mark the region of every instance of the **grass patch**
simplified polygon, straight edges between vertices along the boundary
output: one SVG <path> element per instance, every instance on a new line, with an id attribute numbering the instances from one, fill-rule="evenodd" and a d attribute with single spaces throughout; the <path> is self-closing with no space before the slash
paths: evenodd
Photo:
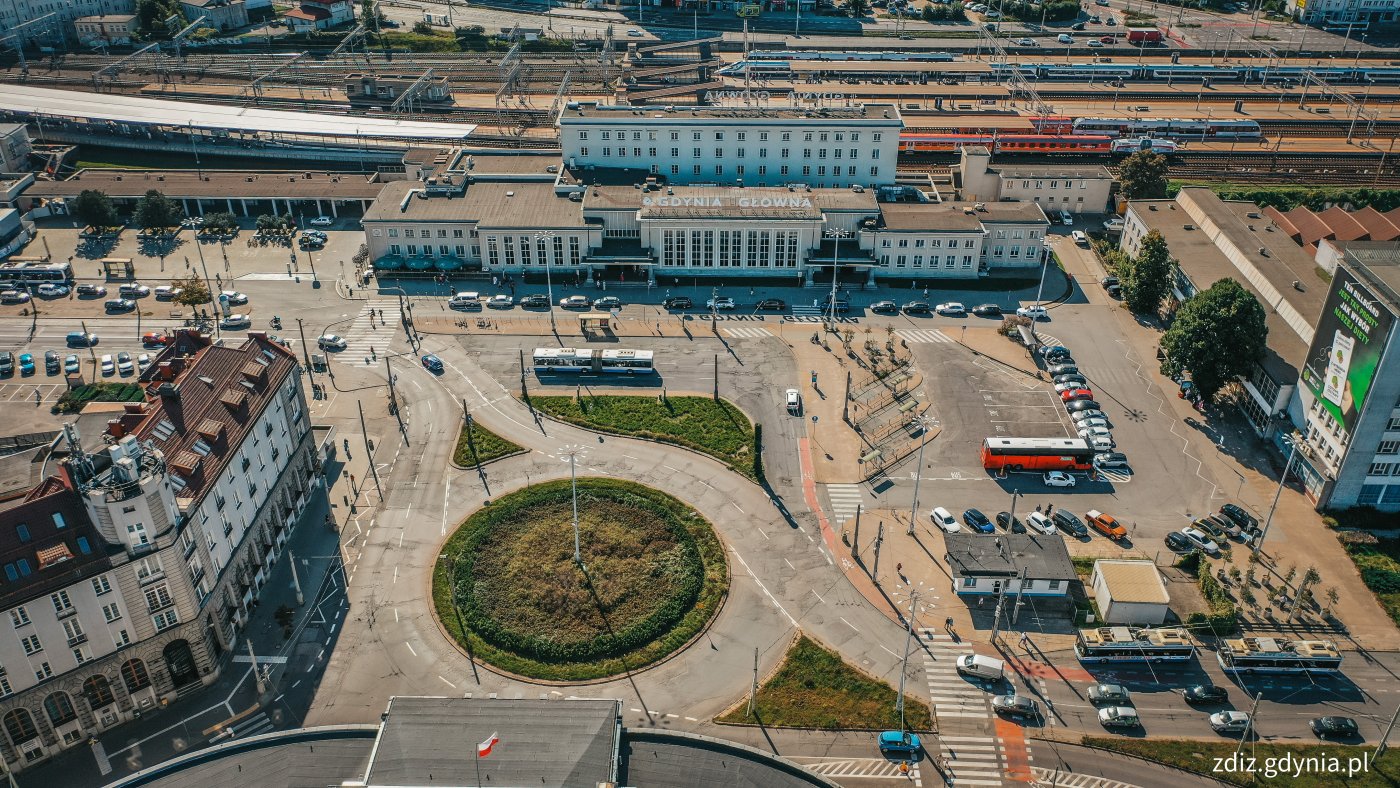
<path id="1" fill-rule="evenodd" d="M 580 544 L 586 575 L 574 565 L 569 480 L 538 484 L 497 499 L 467 519 L 446 542 L 433 576 L 433 603 L 444 628 L 477 659 L 516 674 L 552 681 L 581 681 L 615 675 L 658 661 L 688 643 L 718 610 L 727 592 L 727 571 L 722 548 L 709 523 L 688 505 L 660 491 L 621 480 L 587 478 L 578 480 Z"/>
<path id="2" fill-rule="evenodd" d="M 1263 207 L 1273 207 L 1283 212 L 1299 206 L 1305 206 L 1317 212 L 1334 205 L 1340 205 L 1351 210 L 1369 206 L 1380 212 L 1386 212 L 1400 207 L 1400 189 L 1374 189 L 1361 187 L 1296 185 L 1284 184 L 1263 186 L 1245 183 L 1191 180 L 1170 180 L 1167 196 L 1174 197 L 1183 186 L 1198 186 L 1213 189 L 1222 199 L 1254 202 Z"/>
<path id="3" fill-rule="evenodd" d="M 79 149 L 76 166 L 80 168 L 101 169 L 124 169 L 143 170 L 196 169 L 195 159 L 187 153 L 183 154 L 177 151 L 162 153 L 152 151 L 132 150 L 83 145 Z M 238 157 L 209 156 L 201 155 L 199 159 L 200 165 L 205 169 L 236 170 L 266 170 L 266 163 L 258 160 Z"/>
<path id="4" fill-rule="evenodd" d="M 1087 583 L 1092 575 L 1094 565 L 1098 559 L 1097 557 L 1085 556 L 1072 556 L 1071 561 L 1075 571 L 1080 580 Z"/>
<path id="5" fill-rule="evenodd" d="M 1124 11 L 1124 21 L 1129 24 L 1151 22 L 1159 18 L 1151 14 L 1132 10 Z"/>
<path id="6" fill-rule="evenodd" d="M 755 430 L 745 414 L 727 400 L 716 401 L 709 397 L 599 396 L 586 395 L 579 398 L 564 396 L 531 396 L 530 401 L 534 407 L 560 420 L 608 433 L 649 439 L 681 446 L 715 457 L 737 472 L 757 481 L 758 477 L 753 459 L 756 452 Z"/>
<path id="7" fill-rule="evenodd" d="M 1363 532 L 1344 532 L 1340 536 L 1347 553 L 1357 568 L 1365 585 L 1376 597 L 1396 625 L 1400 627 L 1400 539 L 1381 539 Z"/>
<path id="8" fill-rule="evenodd" d="M 524 448 L 482 427 L 476 420 L 472 420 L 469 426 L 464 425 L 459 434 L 459 438 L 454 451 L 453 460 L 458 466 L 475 467 L 509 455 L 525 451 Z"/>
<path id="9" fill-rule="evenodd" d="M 80 411 L 88 402 L 138 402 L 144 400 L 144 390 L 140 385 L 101 382 L 79 386 L 64 393 L 53 407 L 52 413 L 72 413 Z"/>
<path id="10" fill-rule="evenodd" d="M 1178 768 L 1232 784 L 1297 788 L 1391 788 L 1400 782 L 1400 750 L 1389 751 L 1379 762 L 1371 762 L 1367 771 L 1360 771 L 1358 762 L 1356 774 L 1348 776 L 1348 763 L 1351 758 L 1359 759 L 1366 753 L 1373 757 L 1376 748 L 1336 745 L 1259 743 L 1245 748 L 1241 755 L 1254 758 L 1256 770 L 1254 774 L 1214 770 L 1217 758 L 1229 758 L 1234 752 L 1238 743 L 1225 741 L 1214 742 L 1085 736 L 1084 744 L 1158 761 Z M 1296 770 L 1300 758 L 1338 759 L 1339 763 L 1323 760 L 1321 767 L 1308 770 L 1297 776 L 1292 772 L 1270 776 L 1266 772 L 1271 759 L 1279 759 L 1291 757 Z M 1282 761 L 1271 761 L 1282 768 Z"/>
<path id="11" fill-rule="evenodd" d="M 897 693 L 888 683 L 867 676 L 846 663 L 837 654 L 802 635 L 788 651 L 779 670 L 761 686 L 754 701 L 757 719 L 746 717 L 747 703 L 719 718 L 719 722 L 742 723 L 762 721 L 765 726 L 828 729 L 899 729 L 899 715 L 895 708 Z M 932 723 L 927 705 L 906 695 L 905 702 L 906 725 L 909 729 L 921 731 L 932 730 Z"/>

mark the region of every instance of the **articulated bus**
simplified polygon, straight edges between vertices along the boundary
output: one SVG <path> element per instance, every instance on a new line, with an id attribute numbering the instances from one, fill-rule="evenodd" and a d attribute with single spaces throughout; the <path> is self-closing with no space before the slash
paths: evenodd
<path id="1" fill-rule="evenodd" d="M 17 284 L 34 285 L 46 283 L 71 284 L 74 278 L 71 264 L 67 261 L 45 262 L 40 258 L 32 257 L 12 257 L 0 265 L 0 281 Z"/>
<path id="2" fill-rule="evenodd" d="M 1235 673 L 1339 673 L 1342 657 L 1335 644 L 1330 641 L 1291 640 L 1286 638 L 1266 637 L 1262 638 L 1246 637 L 1238 639 L 1224 640 L 1217 654 L 1217 660 L 1225 671 Z"/>
<path id="3" fill-rule="evenodd" d="M 994 470 L 1022 471 L 1075 470 L 1086 471 L 1091 469 L 1094 452 L 1085 440 L 1074 438 L 986 438 L 980 455 L 985 469 Z"/>
<path id="4" fill-rule="evenodd" d="M 1186 661 L 1192 659 L 1196 651 L 1195 643 L 1184 628 L 1143 629 L 1121 626 L 1080 630 L 1075 646 L 1076 657 L 1082 662 L 1095 663 Z"/>
<path id="5" fill-rule="evenodd" d="M 537 374 L 579 373 L 584 374 L 611 373 L 632 375 L 654 373 L 653 351 L 647 350 L 567 348 L 536 348 L 533 354 L 533 365 Z"/>

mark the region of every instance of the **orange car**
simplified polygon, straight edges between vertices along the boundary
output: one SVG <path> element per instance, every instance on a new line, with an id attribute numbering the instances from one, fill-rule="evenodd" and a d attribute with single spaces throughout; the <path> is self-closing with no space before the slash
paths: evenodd
<path id="1" fill-rule="evenodd" d="M 1086 514 L 1086 520 L 1090 526 L 1104 535 L 1115 541 L 1123 539 L 1127 536 L 1126 530 L 1112 516 L 1096 510 L 1089 510 Z"/>

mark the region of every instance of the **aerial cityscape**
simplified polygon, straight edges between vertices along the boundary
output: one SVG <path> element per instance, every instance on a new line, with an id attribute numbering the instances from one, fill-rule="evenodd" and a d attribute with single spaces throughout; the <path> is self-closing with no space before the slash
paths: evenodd
<path id="1" fill-rule="evenodd" d="M 1394 788 L 1400 774 L 1400 468 L 1400 0 L 0 0 L 0 402 L 0 646 L 0 784 L 11 788 L 746 787 L 1146 788 L 1221 785 Z"/>

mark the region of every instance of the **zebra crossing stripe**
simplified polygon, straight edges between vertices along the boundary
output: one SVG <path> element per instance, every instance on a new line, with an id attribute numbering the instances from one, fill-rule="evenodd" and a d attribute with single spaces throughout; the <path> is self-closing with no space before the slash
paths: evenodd
<path id="1" fill-rule="evenodd" d="M 761 338 L 773 336 L 771 332 L 765 328 L 752 327 L 730 328 L 727 327 L 722 329 L 728 336 L 738 338 Z"/>
<path id="2" fill-rule="evenodd" d="M 955 343 L 952 339 L 938 329 L 900 329 L 894 333 L 905 341 L 913 343 L 945 343 L 950 344 Z"/>

